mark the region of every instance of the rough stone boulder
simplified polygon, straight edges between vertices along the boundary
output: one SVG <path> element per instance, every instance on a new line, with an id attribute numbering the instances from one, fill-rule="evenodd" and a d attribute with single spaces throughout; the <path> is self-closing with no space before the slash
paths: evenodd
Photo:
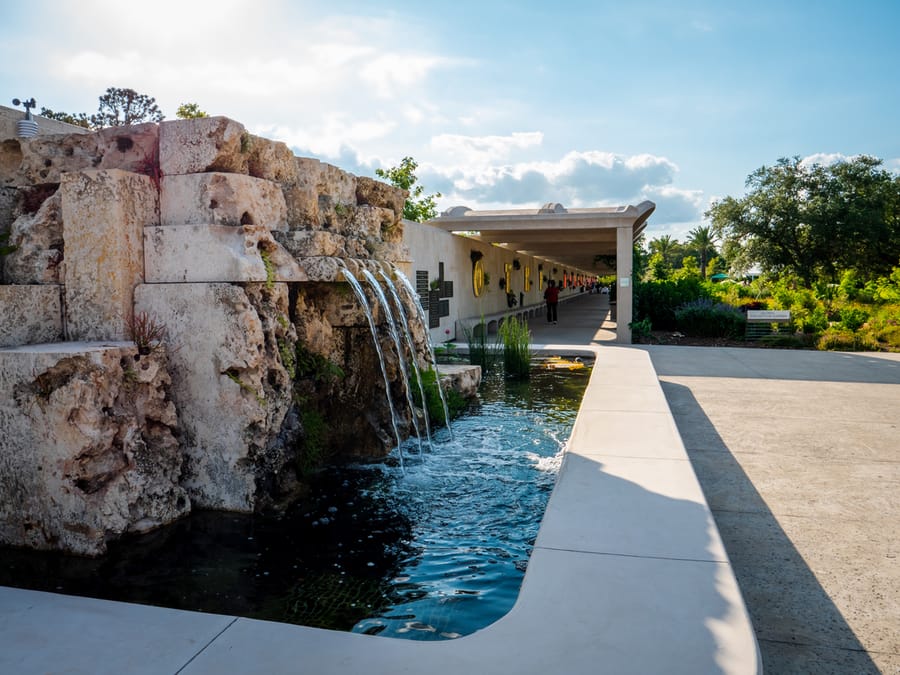
<path id="1" fill-rule="evenodd" d="M 60 343 L 0 350 L 0 445 L 0 542 L 9 545 L 61 550 L 84 555 L 98 555 L 105 552 L 107 542 L 127 532 L 143 532 L 178 519 L 190 510 L 190 501 L 179 483 L 182 459 L 175 433 L 178 426 L 176 410 L 169 398 L 169 378 L 163 353 L 139 356 L 133 343 Z"/>
<path id="2" fill-rule="evenodd" d="M 24 212 L 15 219 L 11 225 L 8 243 L 16 249 L 4 257 L 3 281 L 8 284 L 60 284 L 60 264 L 64 257 L 61 206 L 61 198 L 56 185 L 47 185 L 23 190 L 20 210 Z"/>
<path id="3" fill-rule="evenodd" d="M 290 432 L 282 433 L 292 398 L 289 375 L 282 361 L 293 347 L 293 330 L 288 319 L 288 293 L 286 284 L 247 284 L 247 288 L 227 283 L 185 283 L 177 284 L 144 284 L 135 288 L 135 312 L 145 312 L 166 329 L 173 374 L 172 397 L 178 407 L 182 424 L 186 474 L 183 481 L 196 507 L 252 512 L 268 500 L 269 489 L 289 463 Z"/>
<path id="4" fill-rule="evenodd" d="M 25 186 L 60 182 L 62 173 L 92 169 L 119 169 L 147 175 L 157 175 L 158 161 L 159 127 L 154 122 L 128 126 L 114 127 L 87 134 L 66 134 L 37 136 L 31 139 L 9 139 L 0 143 L 0 185 Z"/>

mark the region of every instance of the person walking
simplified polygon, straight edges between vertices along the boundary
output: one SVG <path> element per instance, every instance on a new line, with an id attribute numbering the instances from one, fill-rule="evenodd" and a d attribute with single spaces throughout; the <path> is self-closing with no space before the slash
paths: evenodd
<path id="1" fill-rule="evenodd" d="M 544 297 L 547 307 L 547 323 L 557 324 L 557 313 L 559 293 L 559 289 L 554 280 L 550 280 L 548 286 L 544 292 Z"/>

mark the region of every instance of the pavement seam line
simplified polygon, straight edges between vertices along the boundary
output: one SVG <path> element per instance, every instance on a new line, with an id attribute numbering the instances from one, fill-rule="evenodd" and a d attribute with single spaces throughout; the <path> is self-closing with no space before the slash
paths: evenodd
<path id="1" fill-rule="evenodd" d="M 610 552 L 595 551 L 544 546 L 535 546 L 533 550 L 540 550 L 573 553 L 614 557 L 660 560 L 683 562 L 692 562 L 718 564 L 730 564 L 728 560 L 701 559 L 655 555 L 646 555 Z"/>
<path id="2" fill-rule="evenodd" d="M 180 668 L 176 671 L 176 675 L 183 672 L 192 662 L 196 659 L 216 640 L 235 623 L 239 620 L 240 617 L 233 617 L 231 621 L 220 631 L 215 635 L 204 645 Z"/>

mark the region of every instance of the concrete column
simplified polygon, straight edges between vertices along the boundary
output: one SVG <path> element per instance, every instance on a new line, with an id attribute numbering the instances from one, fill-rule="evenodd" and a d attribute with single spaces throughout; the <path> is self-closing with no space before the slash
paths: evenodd
<path id="1" fill-rule="evenodd" d="M 617 282 L 617 314 L 616 343 L 628 344 L 632 343 L 630 324 L 632 320 L 633 306 L 633 290 L 631 282 L 633 263 L 633 225 L 617 228 L 617 262 L 616 266 Z"/>

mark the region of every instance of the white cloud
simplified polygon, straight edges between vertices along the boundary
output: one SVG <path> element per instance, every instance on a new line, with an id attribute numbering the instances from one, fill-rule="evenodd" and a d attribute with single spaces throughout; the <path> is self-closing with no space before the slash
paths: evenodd
<path id="1" fill-rule="evenodd" d="M 801 159 L 801 166 L 810 167 L 816 164 L 824 166 L 829 166 L 836 163 L 853 159 L 856 156 L 850 156 L 839 153 L 815 153 Z"/>
<path id="2" fill-rule="evenodd" d="M 508 157 L 513 150 L 540 146 L 543 141 L 543 132 L 514 132 L 506 136 L 493 135 L 485 136 L 470 136 L 454 134 L 441 134 L 433 137 L 430 144 L 433 149 L 446 156 L 449 160 L 458 162 L 461 166 L 484 165 Z"/>
<path id="3" fill-rule="evenodd" d="M 678 167 L 666 158 L 648 154 L 624 156 L 602 151 L 570 151 L 555 161 L 535 161 L 506 164 L 456 165 L 449 167 L 432 166 L 420 176 L 423 184 L 444 194 L 441 206 L 495 204 L 534 206 L 551 201 L 574 207 L 635 203 L 647 198 L 657 201 L 685 220 L 699 218 L 703 197 L 700 191 L 681 190 L 670 186 Z M 496 152 L 505 148 L 503 143 L 486 143 L 487 148 Z M 490 156 L 486 149 L 482 156 Z"/>

